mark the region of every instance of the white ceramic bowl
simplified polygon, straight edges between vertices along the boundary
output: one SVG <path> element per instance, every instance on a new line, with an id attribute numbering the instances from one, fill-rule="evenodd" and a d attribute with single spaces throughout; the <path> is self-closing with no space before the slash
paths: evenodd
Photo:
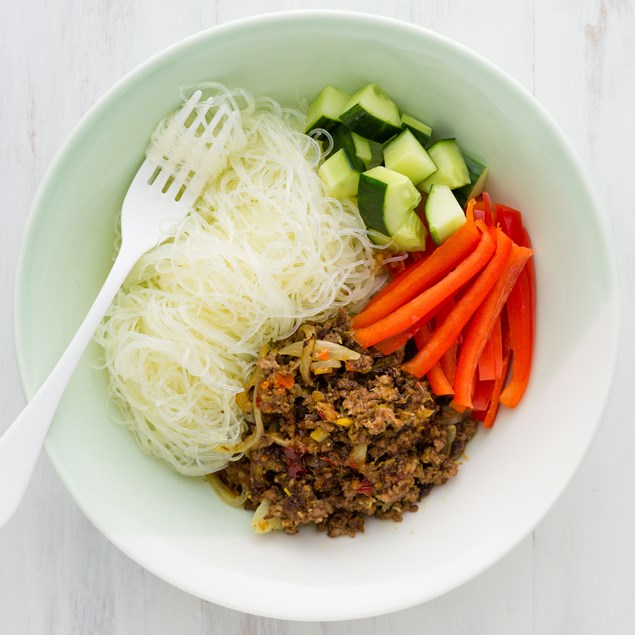
<path id="1" fill-rule="evenodd" d="M 31 395 L 59 355 L 95 295 L 111 263 L 114 224 L 122 199 L 156 121 L 177 105 L 179 85 L 211 79 L 270 95 L 291 106 L 330 83 L 351 89 L 375 80 L 407 111 L 430 123 L 437 134 L 456 135 L 463 147 L 486 160 L 491 170 L 490 190 L 495 199 L 523 210 L 536 248 L 538 307 L 534 375 L 523 403 L 514 412 L 502 412 L 492 432 L 479 431 L 458 479 L 433 491 L 418 513 L 407 515 L 403 523 L 369 521 L 365 535 L 333 540 L 310 529 L 292 537 L 281 534 L 254 536 L 249 526 L 250 513 L 223 505 L 204 482 L 180 477 L 161 463 L 142 455 L 127 432 L 111 423 L 106 407 L 106 374 L 93 368 L 100 352 L 90 348 L 68 390 L 47 441 L 47 453 L 82 510 L 111 541 L 141 565 L 175 585 L 212 602 L 255 614 L 301 620 L 341 619 L 375 615 L 411 606 L 451 590 L 484 570 L 521 540 L 554 502 L 577 468 L 598 424 L 612 378 L 618 338 L 618 299 L 616 275 L 605 223 L 581 166 L 551 119 L 524 89 L 478 55 L 434 33 L 401 22 L 358 14 L 310 12 L 268 15 L 210 29 L 170 48 L 125 77 L 86 114 L 58 155 L 39 191 L 24 244 L 17 287 L 16 337 L 19 363 L 26 392 Z"/>

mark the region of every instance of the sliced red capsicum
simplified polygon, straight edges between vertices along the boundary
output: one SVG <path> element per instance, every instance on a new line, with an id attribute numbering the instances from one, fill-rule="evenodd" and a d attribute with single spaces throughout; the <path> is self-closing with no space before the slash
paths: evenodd
<path id="1" fill-rule="evenodd" d="M 352 319 L 352 324 L 355 329 L 367 327 L 392 313 L 430 287 L 440 281 L 471 254 L 476 248 L 482 236 L 482 231 L 476 224 L 467 222 L 446 241 L 431 253 L 428 258 L 412 266 L 392 281 L 357 315 Z"/>
<path id="2" fill-rule="evenodd" d="M 509 331 L 505 320 L 500 319 L 501 325 L 502 366 L 501 373 L 494 381 L 489 403 L 486 409 L 477 411 L 473 411 L 471 416 L 475 419 L 482 421 L 485 428 L 491 428 L 497 415 L 500 403 L 500 397 L 508 372 L 510 361 Z"/>
<path id="3" fill-rule="evenodd" d="M 430 369 L 426 375 L 428 382 L 433 393 L 438 396 L 452 395 L 454 391 L 450 382 L 446 376 L 440 364 L 438 362 Z M 423 348 L 431 338 L 431 330 L 427 324 L 424 324 L 415 335 L 415 341 L 418 349 Z"/>
<path id="4" fill-rule="evenodd" d="M 533 258 L 527 264 L 510 295 L 506 306 L 506 310 L 509 326 L 510 347 L 512 351 L 510 380 L 500 394 L 500 402 L 509 407 L 516 407 L 525 393 L 529 380 L 532 363 L 535 332 L 535 274 Z M 496 205 L 496 211 L 504 230 L 515 242 L 530 249 L 531 245 L 528 233 L 523 225 L 521 212 L 502 205 Z"/>
<path id="5" fill-rule="evenodd" d="M 479 359 L 497 320 L 515 284 L 527 261 L 532 256 L 532 250 L 512 244 L 509 254 L 495 284 L 475 313 L 466 332 L 459 356 L 454 387 L 454 402 L 472 409 L 472 396 L 474 379 Z"/>
<path id="6" fill-rule="evenodd" d="M 448 350 L 442 356 L 439 363 L 449 383 L 453 386 L 456 372 L 456 366 L 458 355 L 459 340 L 457 339 L 452 344 Z M 450 298 L 440 309 L 435 318 L 436 328 L 440 328 L 451 311 L 454 307 L 456 303 L 455 298 Z"/>
<path id="7" fill-rule="evenodd" d="M 435 284 L 401 306 L 385 317 L 366 327 L 355 329 L 354 334 L 355 338 L 360 345 L 367 348 L 412 326 L 425 317 L 429 318 L 437 308 L 482 270 L 491 259 L 496 249 L 496 243 L 487 231 L 482 234 L 476 249 L 471 253 L 451 271 Z M 433 256 L 425 262 L 430 262 Z M 425 374 L 429 368 L 420 375 Z"/>
<path id="8" fill-rule="evenodd" d="M 491 235 L 496 237 L 496 250 L 494 255 L 464 294 L 458 301 L 444 322 L 441 328 L 436 329 L 427 345 L 412 358 L 402 365 L 403 369 L 418 377 L 425 375 L 458 338 L 461 332 L 475 312 L 494 286 L 504 270 L 513 243 L 500 229 L 490 229 Z"/>

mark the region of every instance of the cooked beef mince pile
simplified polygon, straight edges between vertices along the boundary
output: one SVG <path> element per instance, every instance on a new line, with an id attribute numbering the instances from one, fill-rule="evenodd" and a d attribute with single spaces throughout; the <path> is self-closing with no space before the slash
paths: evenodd
<path id="1" fill-rule="evenodd" d="M 254 519 L 261 518 L 260 531 L 279 529 L 295 534 L 301 525 L 312 524 L 332 537 L 363 532 L 365 516 L 401 521 L 403 512 L 417 511 L 417 504 L 435 485 L 444 483 L 458 472 L 457 460 L 476 431 L 477 423 L 440 404 L 430 393 L 427 383 L 405 373 L 400 368 L 404 352 L 386 356 L 359 348 L 353 338 L 349 315 L 341 311 L 335 318 L 320 324 L 306 325 L 295 336 L 278 344 L 259 360 L 256 376 L 256 405 L 261 411 L 265 431 L 258 444 L 241 459 L 232 463 L 217 477 L 235 495 L 246 492 L 245 509 L 258 509 Z M 347 357 L 339 347 L 324 352 L 325 341 L 351 349 L 348 361 L 332 361 L 333 356 Z M 312 353 L 312 369 L 307 373 L 308 350 L 302 369 L 299 352 L 308 346 Z M 292 355 L 281 351 L 295 349 Z"/>

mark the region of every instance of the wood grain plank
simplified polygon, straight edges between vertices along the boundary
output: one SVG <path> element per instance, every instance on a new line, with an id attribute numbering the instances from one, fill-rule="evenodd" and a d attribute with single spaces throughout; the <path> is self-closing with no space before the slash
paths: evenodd
<path id="1" fill-rule="evenodd" d="M 631 165 L 630 156 L 635 136 L 631 122 L 635 95 L 631 81 L 624 81 L 635 61 L 632 33 L 635 26 L 635 8 L 632 2 L 606 0 L 577 2 L 573 1 L 556 4 L 540 1 L 537 11 L 536 95 L 546 104 L 581 156 L 599 193 L 599 199 L 611 224 L 624 288 L 623 318 L 626 331 L 610 401 L 599 432 L 583 465 L 564 495 L 536 531 L 535 573 L 536 633 L 625 634 L 635 632 L 635 617 L 632 611 L 633 590 L 635 586 L 635 509 L 631 503 L 635 484 L 635 432 L 630 415 L 631 379 L 635 374 L 631 325 L 635 317 L 632 289 L 635 285 L 635 254 L 630 244 L 635 231 L 635 219 L 630 201 Z"/>

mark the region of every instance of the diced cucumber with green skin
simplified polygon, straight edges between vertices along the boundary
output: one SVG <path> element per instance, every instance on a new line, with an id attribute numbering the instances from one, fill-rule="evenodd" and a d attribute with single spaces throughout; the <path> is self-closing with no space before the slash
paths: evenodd
<path id="1" fill-rule="evenodd" d="M 396 249 L 404 251 L 424 251 L 426 241 L 427 231 L 424 225 L 414 210 L 413 210 L 399 228 L 393 233 L 391 238 Z"/>
<path id="2" fill-rule="evenodd" d="M 467 166 L 470 178 L 470 184 L 457 189 L 454 193 L 460 205 L 464 208 L 470 199 L 478 197 L 484 191 L 488 173 L 488 167 L 469 156 L 464 153 L 464 158 Z"/>
<path id="3" fill-rule="evenodd" d="M 307 133 L 314 129 L 319 128 L 324 129 L 330 132 L 340 125 L 339 115 L 342 111 L 350 99 L 351 95 L 335 87 L 327 85 L 322 90 L 310 104 L 307 113 L 307 122 L 306 131 Z"/>
<path id="4" fill-rule="evenodd" d="M 368 169 L 375 166 L 371 165 L 373 159 L 373 152 L 374 148 L 370 145 L 377 146 L 380 145 L 362 137 L 351 131 L 350 132 L 355 150 L 356 156 L 364 163 L 365 169 Z M 374 165 L 378 165 L 381 161 Z"/>
<path id="5" fill-rule="evenodd" d="M 424 191 L 429 192 L 432 185 L 435 184 L 445 185 L 452 189 L 462 187 L 470 183 L 470 178 L 468 169 L 462 153 L 456 139 L 441 139 L 428 148 L 428 154 L 437 166 L 438 170 L 422 182 L 420 186 Z"/>
<path id="6" fill-rule="evenodd" d="M 362 137 L 353 132 L 351 132 L 357 155 L 363 162 L 366 170 L 367 170 L 382 164 L 384 160 L 383 150 L 382 145 L 374 141 Z"/>
<path id="7" fill-rule="evenodd" d="M 398 109 L 394 102 L 377 86 L 371 83 L 353 95 L 345 106 L 339 117 L 342 122 L 354 132 L 365 138 L 382 143 L 400 132 L 401 122 Z"/>
<path id="8" fill-rule="evenodd" d="M 394 251 L 424 251 L 426 247 L 426 243 L 427 231 L 424 224 L 413 210 L 408 216 L 404 222 L 391 237 L 373 230 L 368 230 L 368 235 L 375 244 L 385 247 L 389 250 Z"/>
<path id="9" fill-rule="evenodd" d="M 383 147 L 380 143 L 370 140 L 369 140 L 371 151 L 371 161 L 366 165 L 367 169 L 371 169 L 382 164 L 384 162 Z"/>
<path id="10" fill-rule="evenodd" d="M 436 245 L 440 245 L 458 230 L 466 221 L 465 213 L 455 197 L 452 191 L 448 186 L 439 184 L 433 184 L 426 200 L 424 210 L 430 234 Z"/>
<path id="11" fill-rule="evenodd" d="M 392 240 L 391 237 L 387 235 L 370 228 L 367 228 L 367 233 L 372 242 L 376 245 L 389 248 L 392 244 Z"/>
<path id="12" fill-rule="evenodd" d="M 358 205 L 360 213 L 367 226 L 391 237 L 401 226 L 421 200 L 421 195 L 411 182 L 406 176 L 382 166 L 377 166 L 365 172 L 360 176 L 358 191 Z"/>
<path id="13" fill-rule="evenodd" d="M 425 149 L 409 129 L 405 129 L 397 136 L 384 145 L 384 153 L 385 166 L 406 176 L 416 185 L 437 171 L 437 167 Z"/>
<path id="14" fill-rule="evenodd" d="M 324 183 L 329 196 L 340 199 L 354 196 L 357 194 L 360 177 L 360 171 L 355 168 L 343 147 L 330 157 L 322 164 L 318 170 L 318 174 Z"/>
<path id="15" fill-rule="evenodd" d="M 383 152 L 381 144 L 362 137 L 353 132 L 342 124 L 330 133 L 333 139 L 333 147 L 327 157 L 343 147 L 350 157 L 356 157 L 359 159 L 358 170 L 363 171 L 382 164 L 383 160 Z"/>
<path id="16" fill-rule="evenodd" d="M 401 120 L 402 127 L 408 128 L 422 145 L 426 146 L 432 134 L 432 130 L 431 127 L 409 115 L 405 113 L 402 113 Z"/>
<path id="17" fill-rule="evenodd" d="M 362 172 L 367 168 L 364 162 L 358 155 L 357 146 L 353 137 L 353 133 L 344 125 L 340 124 L 331 134 L 333 138 L 333 148 L 329 156 L 331 156 L 340 149 L 343 149 L 346 153 L 350 162 L 357 171 Z"/>

